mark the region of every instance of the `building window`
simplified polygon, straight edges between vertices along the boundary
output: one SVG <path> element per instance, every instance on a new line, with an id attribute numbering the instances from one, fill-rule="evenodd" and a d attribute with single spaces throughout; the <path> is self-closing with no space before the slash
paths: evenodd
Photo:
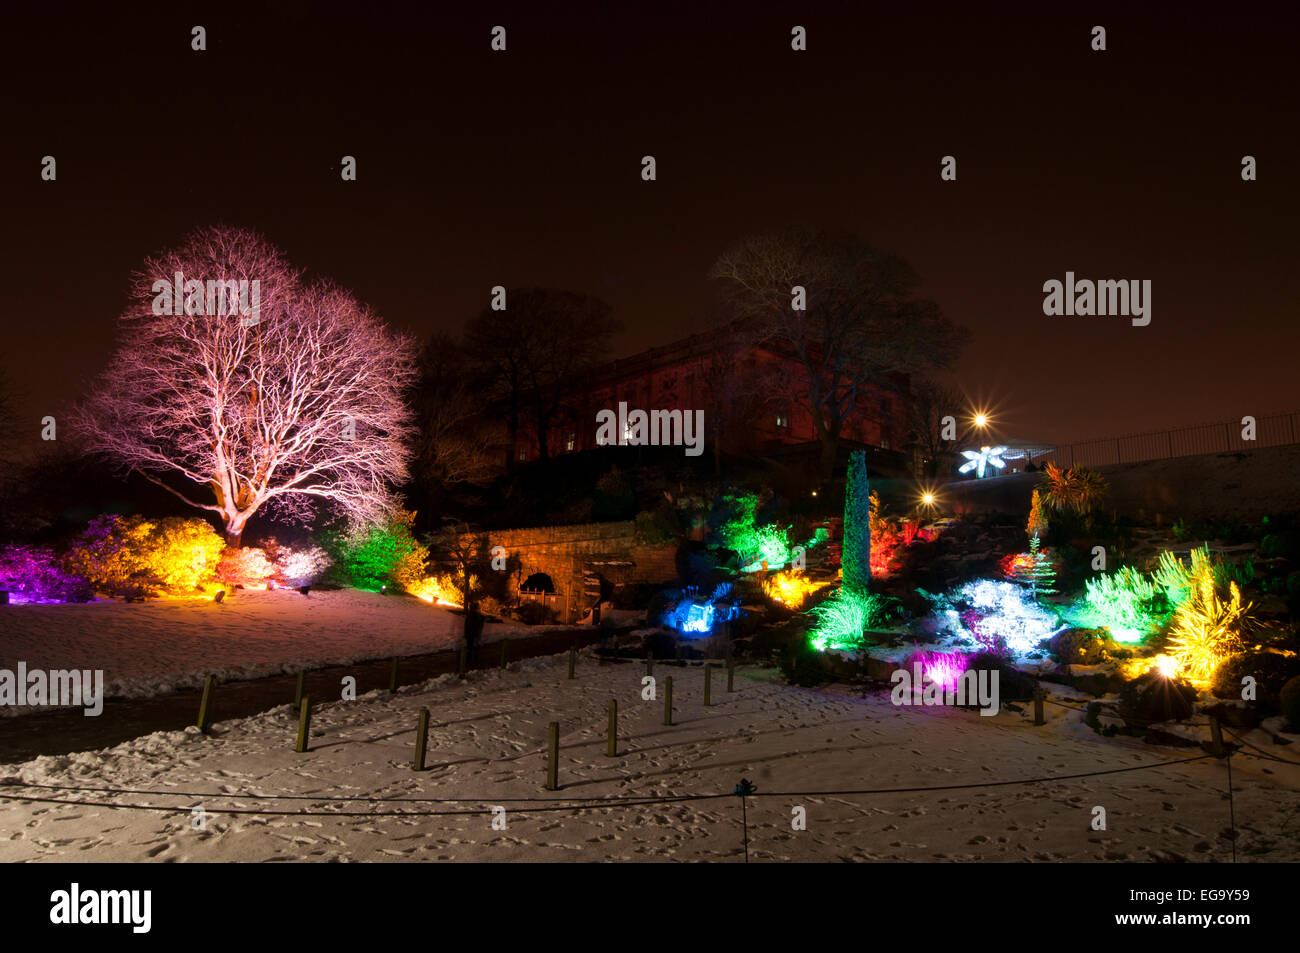
<path id="1" fill-rule="evenodd" d="M 519 451 L 518 458 L 520 461 L 524 461 L 527 459 L 526 455 L 526 451 L 524 448 L 520 448 Z"/>
<path id="2" fill-rule="evenodd" d="M 780 428 L 787 428 L 790 426 L 788 413 L 783 412 L 779 412 L 776 416 L 776 426 Z"/>
<path id="3" fill-rule="evenodd" d="M 566 451 L 570 452 L 574 451 L 576 444 L 576 432 L 569 432 L 566 442 Z"/>

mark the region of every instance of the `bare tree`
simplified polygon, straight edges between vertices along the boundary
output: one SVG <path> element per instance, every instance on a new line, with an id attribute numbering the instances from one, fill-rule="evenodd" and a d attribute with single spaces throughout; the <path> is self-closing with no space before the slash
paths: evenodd
<path id="1" fill-rule="evenodd" d="M 472 363 L 464 348 L 448 335 L 436 332 L 423 349 L 418 362 L 419 376 L 414 398 L 419 430 L 414 468 L 418 477 L 443 489 L 456 484 L 481 484 L 491 481 L 501 470 L 500 461 L 492 449 L 503 441 L 505 427 L 493 420 L 486 419 L 482 386 L 467 370 Z"/>
<path id="2" fill-rule="evenodd" d="M 943 419 L 952 415 L 955 423 L 966 403 L 957 389 L 926 379 L 911 381 L 906 404 L 911 444 L 917 455 L 919 464 L 924 476 L 932 478 L 937 475 L 939 462 L 942 456 L 950 451 L 955 440 L 943 440 Z"/>
<path id="3" fill-rule="evenodd" d="M 516 458 L 520 418 L 527 412 L 533 420 L 542 460 L 548 459 L 551 426 L 561 412 L 567 387 L 579 379 L 582 372 L 606 357 L 613 334 L 620 328 L 604 301 L 578 293 L 544 288 L 508 290 L 505 311 L 484 310 L 467 328 L 467 347 L 480 357 L 497 386 L 500 397 L 506 402 L 511 442 L 511 466 Z"/>
<path id="4" fill-rule="evenodd" d="M 871 386 L 891 390 L 893 377 L 928 367 L 949 368 L 968 338 L 967 332 L 945 319 L 935 303 L 912 297 L 920 278 L 904 260 L 869 246 L 852 235 L 800 229 L 787 229 L 746 237 L 723 254 L 711 269 L 711 277 L 722 279 L 730 305 L 754 341 L 785 349 L 796 359 L 799 371 L 791 397 L 808 409 L 822 446 L 822 476 L 832 475 L 841 430 Z M 794 308 L 796 286 L 804 289 L 804 309 Z"/>
<path id="5" fill-rule="evenodd" d="M 270 503 L 291 517 L 306 518 L 314 502 L 327 501 L 356 521 L 378 521 L 393 505 L 390 486 L 406 477 L 410 413 L 402 397 L 414 376 L 411 340 L 392 333 L 377 316 L 345 290 L 323 281 L 306 285 L 280 252 L 253 231 L 217 227 L 198 230 L 179 247 L 148 259 L 133 277 L 131 301 L 119 320 L 119 347 L 72 422 L 90 450 L 158 484 L 193 507 L 219 514 L 229 543 L 237 547 L 249 518 Z M 259 281 L 261 310 L 250 316 L 213 310 L 210 291 L 204 309 L 159 307 L 160 288 L 178 273 L 197 282 Z M 164 481 L 169 475 L 206 489 L 216 502 L 197 501 Z"/>

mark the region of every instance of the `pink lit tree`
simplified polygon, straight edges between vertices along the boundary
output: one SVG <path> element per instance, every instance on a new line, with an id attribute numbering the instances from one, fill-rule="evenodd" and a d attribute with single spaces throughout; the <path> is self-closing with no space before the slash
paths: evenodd
<path id="1" fill-rule="evenodd" d="M 392 485 L 406 478 L 412 418 L 402 394 L 415 378 L 412 341 L 389 330 L 379 317 L 345 290 L 324 281 L 307 283 L 278 250 L 252 231 L 217 227 L 198 230 L 177 248 L 148 259 L 133 277 L 129 304 L 119 319 L 119 348 L 74 417 L 73 426 L 90 452 L 98 453 L 126 471 L 137 472 L 194 507 L 219 515 L 229 545 L 238 546 L 250 517 L 267 506 L 303 521 L 322 500 L 356 522 L 376 522 L 393 509 Z M 258 281 L 258 308 L 247 314 L 207 308 L 207 313 L 174 313 L 190 309 L 158 307 L 159 282 L 172 282 L 176 272 L 202 282 Z"/>

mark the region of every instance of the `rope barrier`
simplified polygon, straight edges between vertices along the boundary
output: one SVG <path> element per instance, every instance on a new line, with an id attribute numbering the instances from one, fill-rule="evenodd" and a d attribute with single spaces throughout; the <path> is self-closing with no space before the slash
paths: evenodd
<path id="1" fill-rule="evenodd" d="M 396 798 L 343 796 L 212 794 L 32 784 L 4 781 L 2 786 L 50 790 L 93 792 L 97 793 L 184 797 L 188 800 L 306 800 L 321 802 L 409 803 L 548 804 L 552 806 L 520 809 L 520 813 L 530 813 L 675 803 L 723 798 L 734 794 L 702 794 L 649 797 L 521 798 Z M 1065 775 L 948 785 L 830 791 L 762 792 L 751 795 L 757 797 L 820 797 L 914 793 L 1045 783 L 1109 775 L 1178 765 L 1209 759 L 1213 755 L 1203 755 L 1185 759 Z M 315 812 L 262 810 L 247 808 L 205 808 L 209 813 L 254 814 L 281 816 L 383 817 L 388 816 L 478 816 L 482 811 Z M 17 794 L 0 794 L 0 800 L 23 801 L 171 812 L 187 812 L 193 809 L 148 805 L 117 804 L 110 802 L 46 798 Z M 569 803 L 554 805 L 555 800 Z"/>

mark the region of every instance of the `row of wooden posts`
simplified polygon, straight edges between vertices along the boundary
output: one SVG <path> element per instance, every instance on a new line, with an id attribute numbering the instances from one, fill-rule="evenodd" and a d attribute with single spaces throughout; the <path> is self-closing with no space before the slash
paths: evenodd
<path id="1" fill-rule="evenodd" d="M 310 696 L 305 693 L 305 672 L 300 671 L 297 676 L 294 705 L 300 715 L 294 751 L 301 753 L 308 751 L 312 705 Z M 551 722 L 548 726 L 548 750 L 546 774 L 546 790 L 558 790 L 559 722 Z M 426 759 L 430 713 L 426 706 L 419 710 L 415 755 L 412 766 L 414 771 L 424 771 Z M 208 675 L 205 680 L 196 727 L 206 733 L 210 724 L 216 676 Z M 617 757 L 617 734 L 618 706 L 615 698 L 608 702 L 607 757 Z M 664 680 L 664 704 L 663 725 L 673 726 L 673 677 L 667 675 Z M 712 674 L 716 663 L 706 663 L 704 667 L 704 707 L 712 707 Z M 735 668 L 730 646 L 728 643 L 724 662 L 727 675 L 727 693 L 733 693 Z M 399 657 L 392 657 L 388 690 L 394 694 L 398 691 Z M 571 647 L 568 656 L 568 679 L 576 679 L 577 647 Z M 654 662 L 653 652 L 646 652 L 646 676 L 653 676 Z M 462 645 L 460 652 L 460 675 L 465 675 L 467 662 L 466 647 Z M 507 648 L 502 642 L 501 668 L 507 667 Z M 1041 716 L 1041 701 L 1037 700 L 1036 710 Z"/>
<path id="2" fill-rule="evenodd" d="M 559 790 L 558 771 L 560 727 L 559 722 L 550 722 L 548 726 L 547 741 L 546 790 Z M 618 706 L 616 698 L 608 702 L 608 716 L 606 756 L 617 757 L 618 725 Z M 663 693 L 664 702 L 663 725 L 673 726 L 673 676 L 665 676 Z M 706 663 L 704 667 L 704 707 L 711 707 L 712 674 L 715 663 Z M 727 693 L 733 693 L 735 667 L 729 644 L 726 652 L 725 665 L 727 676 Z M 575 679 L 576 649 L 570 648 L 568 678 Z M 646 676 L 653 676 L 654 658 L 652 652 L 646 652 Z"/>

